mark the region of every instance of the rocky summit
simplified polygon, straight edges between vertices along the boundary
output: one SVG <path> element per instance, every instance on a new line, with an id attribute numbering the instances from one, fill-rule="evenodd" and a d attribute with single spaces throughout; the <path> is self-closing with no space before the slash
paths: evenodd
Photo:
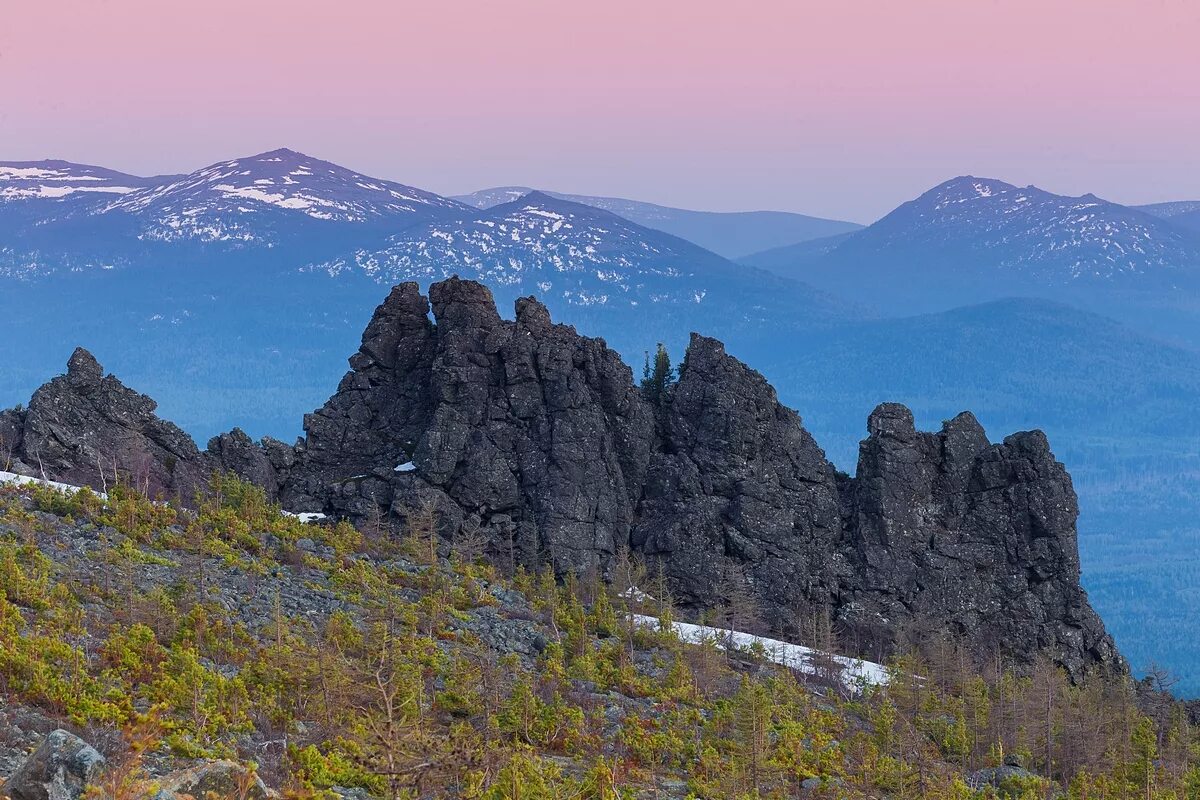
<path id="1" fill-rule="evenodd" d="M 694 334 L 675 382 L 653 396 L 636 386 L 630 368 L 601 340 L 554 322 L 536 298 L 517 300 L 514 320 L 502 319 L 486 286 L 453 278 L 432 285 L 426 298 L 415 283 L 398 284 L 375 313 L 334 396 L 304 421 L 305 436 L 293 447 L 269 440 L 255 444 L 240 430 L 215 438 L 203 453 L 177 428 L 153 416 L 153 403 L 122 386 L 83 351 L 76 351 L 67 374 L 40 388 L 28 410 L 0 414 L 0 432 L 18 469 L 94 485 L 105 471 L 148 477 L 152 487 L 182 494 L 213 468 L 230 470 L 264 487 L 287 508 L 397 525 L 416 514 L 430 514 L 447 540 L 482 534 L 496 560 L 530 565 L 550 562 L 558 573 L 610 572 L 623 547 L 642 553 L 684 610 L 715 609 L 747 597 L 748 617 L 772 629 L 796 634 L 823 618 L 859 653 L 883 657 L 907 638 L 944 635 L 969 644 L 981 657 L 997 654 L 1028 665 L 1045 656 L 1077 677 L 1095 666 L 1122 672 L 1126 667 L 1081 587 L 1076 533 L 1077 501 L 1069 476 L 1040 431 L 1017 433 L 994 445 L 971 413 L 962 413 L 934 433 L 917 431 L 908 408 L 883 403 L 870 415 L 854 478 L 837 472 L 794 411 L 783 406 L 764 377 L 726 353 L 720 341 Z"/>

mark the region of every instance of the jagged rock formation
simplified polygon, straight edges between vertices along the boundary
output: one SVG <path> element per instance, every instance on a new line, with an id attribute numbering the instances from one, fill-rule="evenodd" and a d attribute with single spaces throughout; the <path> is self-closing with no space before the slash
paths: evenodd
<path id="1" fill-rule="evenodd" d="M 273 496 L 278 490 L 278 473 L 291 467 L 295 456 L 292 447 L 271 439 L 255 444 L 239 428 L 211 440 L 208 452 L 200 452 L 191 437 L 175 425 L 156 416 L 156 403 L 150 398 L 124 386 L 116 376 L 106 375 L 92 353 L 78 347 L 69 359 L 66 373 L 49 381 L 35 392 L 27 409 L 0 410 L 0 469 L 103 490 L 119 483 L 134 485 L 152 496 L 178 497 L 188 503 L 206 484 L 213 470 L 233 471 L 266 488 Z"/>
<path id="2" fill-rule="evenodd" d="M 178 429 L 153 417 L 153 402 L 124 388 L 83 351 L 76 352 L 67 375 L 40 389 L 27 411 L 0 415 L 0 434 L 15 428 L 20 458 L 38 452 L 57 477 L 93 482 L 88 467 L 97 449 L 151 475 L 171 491 L 213 469 L 230 469 L 265 487 L 290 510 L 322 512 L 400 525 L 412 514 L 432 511 L 445 538 L 481 530 L 497 560 L 530 565 L 548 561 L 560 572 L 607 571 L 618 548 L 628 545 L 663 572 L 678 603 L 693 609 L 719 607 L 734 593 L 755 599 L 767 625 L 794 634 L 816 616 L 830 617 L 854 649 L 871 656 L 885 656 L 901 638 L 943 634 L 970 644 L 982 656 L 997 652 L 1026 663 L 1045 655 L 1077 675 L 1096 665 L 1121 670 L 1125 665 L 1080 586 L 1075 521 L 1078 511 L 1071 480 L 1039 431 L 1019 433 L 993 445 L 973 415 L 962 413 L 936 433 L 917 432 L 908 408 L 884 403 L 871 414 L 855 478 L 837 473 L 795 412 L 782 406 L 766 379 L 726 353 L 720 342 L 694 334 L 677 383 L 653 403 L 635 387 L 630 370 L 605 343 L 551 322 L 547 309 L 531 297 L 517 301 L 514 321 L 501 320 L 487 288 L 454 278 L 432 285 L 427 300 L 414 282 L 398 285 L 376 312 L 335 394 L 305 421 L 306 436 L 294 448 L 269 440 L 257 445 L 238 429 L 213 439 L 203 454 Z"/>
<path id="3" fill-rule="evenodd" d="M 633 385 L 630 369 L 600 340 L 580 337 L 568 326 L 552 324 L 546 308 L 530 297 L 518 302 L 515 322 L 502 321 L 485 286 L 455 278 L 433 285 L 430 292 L 435 325 L 428 320 L 430 305 L 413 282 L 399 285 L 377 311 L 335 397 L 305 420 L 306 440 L 298 447 L 297 464 L 284 490 L 285 501 L 298 508 L 365 515 L 384 507 L 403 517 L 419 504 L 434 503 L 450 530 L 464 521 L 487 529 L 491 542 L 529 563 L 543 553 L 558 569 L 579 571 L 602 564 L 629 536 L 654 433 L 652 414 Z"/>
<path id="4" fill-rule="evenodd" d="M 192 439 L 176 426 L 155 416 L 156 402 L 124 386 L 114 375 L 105 376 L 102 367 L 88 351 L 78 348 L 71 356 L 66 374 L 53 379 L 35 392 L 25 412 L 8 411 L 0 424 L 16 442 L 12 460 L 22 471 L 70 483 L 101 487 L 125 480 L 153 494 L 189 494 L 206 481 L 208 472 Z"/>
<path id="5" fill-rule="evenodd" d="M 757 598 L 771 627 L 794 630 L 813 613 L 828 613 L 859 648 L 885 654 L 901 634 L 941 633 L 1025 660 L 1044 653 L 1076 674 L 1093 664 L 1124 665 L 1079 584 L 1075 493 L 1041 432 L 1020 433 L 994 446 L 971 414 L 961 414 L 937 433 L 918 433 L 905 407 L 884 403 L 871 416 L 855 479 L 836 473 L 795 412 L 782 406 L 764 378 L 727 354 L 720 342 L 693 334 L 679 381 L 659 404 L 649 403 L 633 385 L 631 372 L 603 342 L 551 323 L 545 308 L 531 297 L 518 301 L 515 321 L 501 320 L 485 287 L 453 278 L 432 286 L 428 303 L 415 284 L 400 284 L 378 310 L 336 395 L 306 421 L 306 436 L 280 492 L 297 509 L 365 516 L 389 512 L 402 518 L 424 502 L 436 507 L 448 538 L 464 526 L 482 526 L 497 555 L 531 563 L 546 557 L 561 572 L 607 567 L 614 549 L 627 542 L 663 570 L 679 602 L 693 608 L 716 608 L 740 585 Z"/>
<path id="6" fill-rule="evenodd" d="M 229 432 L 210 439 L 204 458 L 208 471 L 217 470 L 232 472 L 264 488 L 270 497 L 277 498 L 281 474 L 285 474 L 294 465 L 295 453 L 293 447 L 270 437 L 265 437 L 258 443 L 253 442 L 247 434 L 238 427 Z"/>

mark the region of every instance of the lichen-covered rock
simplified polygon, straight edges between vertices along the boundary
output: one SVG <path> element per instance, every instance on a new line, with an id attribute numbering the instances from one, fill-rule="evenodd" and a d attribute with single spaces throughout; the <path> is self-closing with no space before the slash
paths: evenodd
<path id="1" fill-rule="evenodd" d="M 34 752 L 17 768 L 2 789 L 13 800 L 77 800 L 82 797 L 88 785 L 96 780 L 103 768 L 105 760 L 99 752 L 78 737 L 64 730 L 58 729 L 47 734 Z"/>

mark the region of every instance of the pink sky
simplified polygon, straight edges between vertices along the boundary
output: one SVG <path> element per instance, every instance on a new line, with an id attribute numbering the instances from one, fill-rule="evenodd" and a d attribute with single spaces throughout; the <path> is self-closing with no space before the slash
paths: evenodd
<path id="1" fill-rule="evenodd" d="M 968 172 L 1075 194 L 1089 191 L 1127 203 L 1200 197 L 1200 3 L 1179 0 L 815 2 L 671 0 L 544 0 L 387 2 L 288 0 L 211 0 L 189 3 L 154 0 L 42 0 L 5 3 L 0 20 L 0 160 L 64 157 L 139 173 L 189 171 L 212 161 L 287 146 L 376 175 L 448 194 L 510 182 L 566 191 L 613 194 L 701 209 L 779 208 L 867 221 L 945 178 Z"/>

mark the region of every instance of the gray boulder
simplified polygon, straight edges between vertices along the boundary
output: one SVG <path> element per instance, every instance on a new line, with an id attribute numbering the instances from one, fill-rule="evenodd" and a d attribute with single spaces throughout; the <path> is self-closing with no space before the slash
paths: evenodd
<path id="1" fill-rule="evenodd" d="M 64 730 L 58 729 L 47 734 L 38 747 L 13 773 L 4 787 L 4 791 L 14 800 L 78 800 L 84 793 L 88 785 L 96 780 L 103 768 L 105 760 L 99 752 L 78 737 Z"/>

